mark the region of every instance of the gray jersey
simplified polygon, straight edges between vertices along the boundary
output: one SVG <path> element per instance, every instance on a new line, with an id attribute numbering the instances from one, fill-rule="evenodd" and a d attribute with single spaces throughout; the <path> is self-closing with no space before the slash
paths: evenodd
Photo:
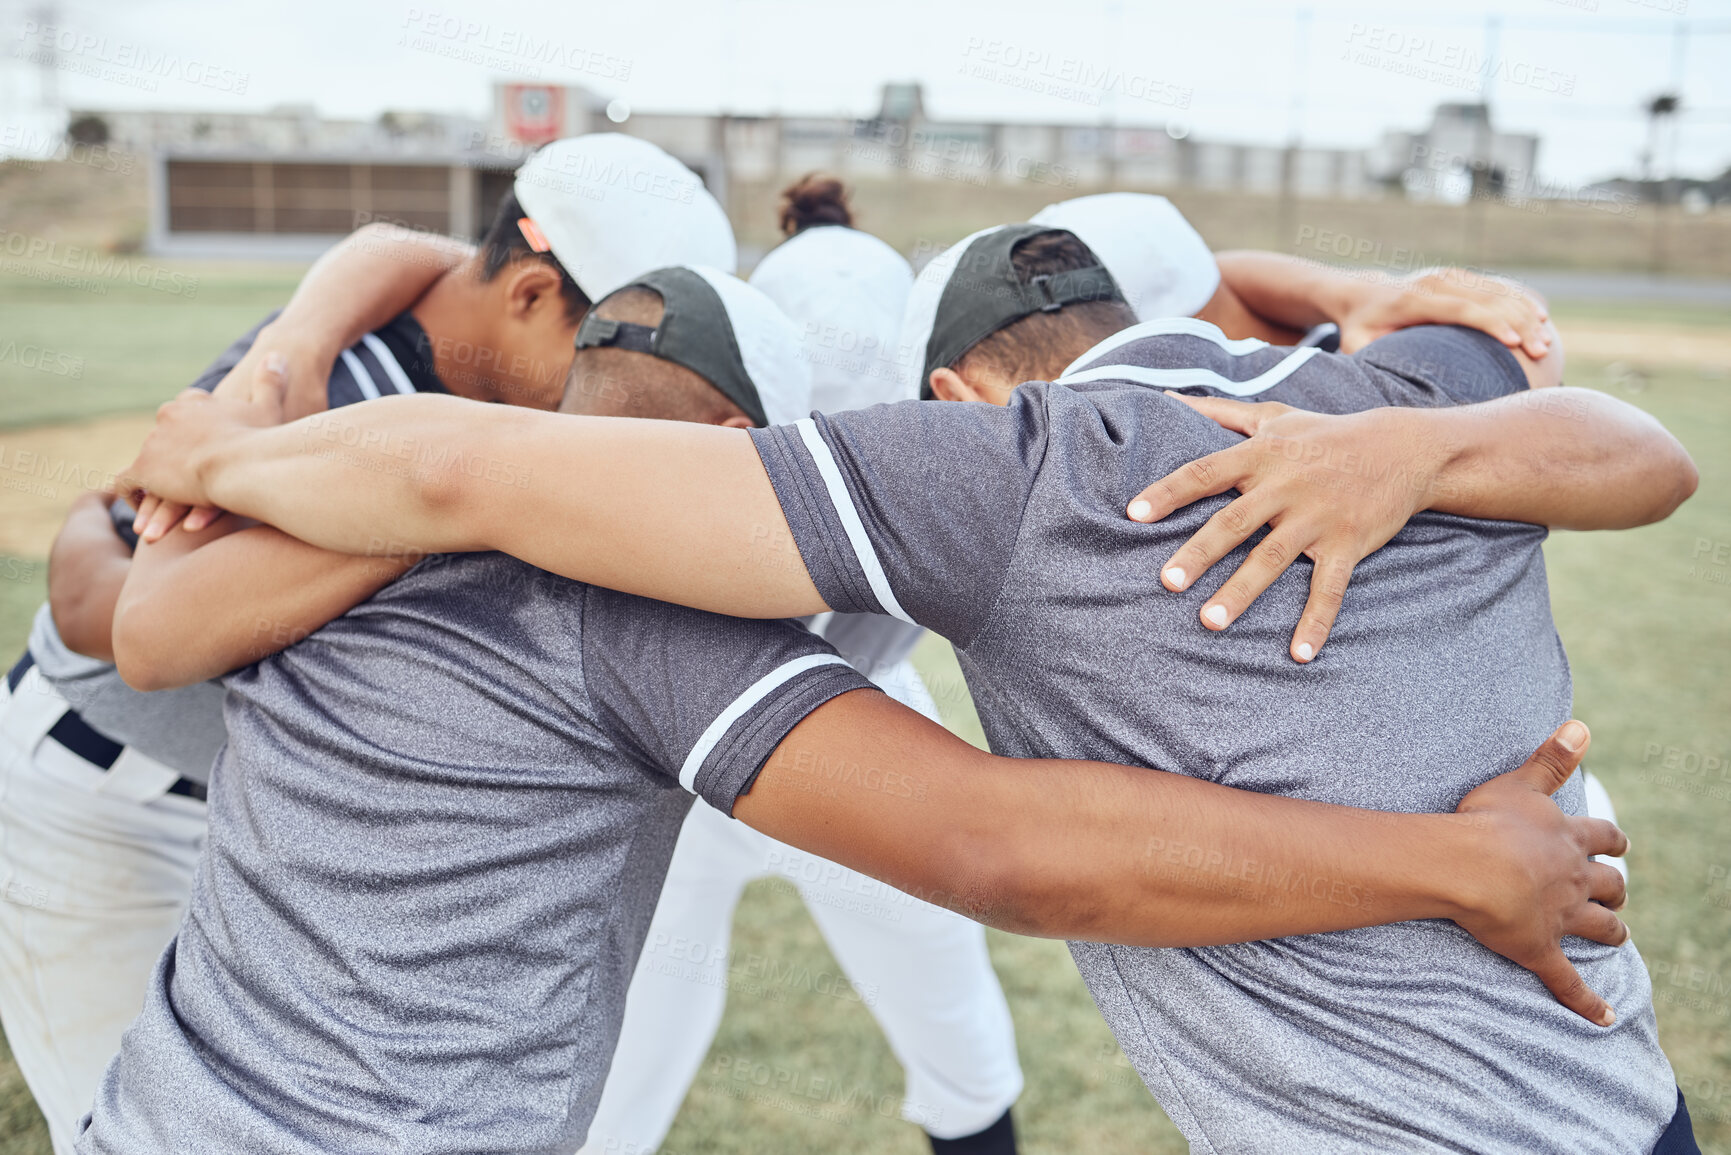
<path id="1" fill-rule="evenodd" d="M 727 813 L 774 748 L 800 719 L 833 696 L 869 684 L 813 635 L 793 624 L 725 618 L 582 586 L 493 553 L 430 558 L 375 597 L 287 650 L 229 678 L 228 743 L 211 785 L 211 832 L 179 938 L 156 969 L 143 1012 L 102 1081 L 81 1154 L 385 1153 L 530 1155 L 574 1150 L 586 1133 L 617 1038 L 626 992 L 692 792 Z"/>
<path id="2" fill-rule="evenodd" d="M 75 653 L 62 641 L 47 605 L 43 605 L 33 624 L 29 647 L 45 680 L 99 733 L 122 745 L 131 746 L 197 782 L 207 782 L 212 764 L 224 738 L 221 715 L 223 692 L 215 683 L 144 694 L 127 686 L 112 664 Z M 333 408 L 388 394 L 448 391 L 434 372 L 429 338 L 410 312 L 406 312 L 340 354 L 327 383 L 327 404 Z M 192 383 L 192 387 L 211 391 L 241 361 L 262 328 L 278 315 L 273 312 L 234 342 Z M 116 518 L 116 530 L 130 546 L 137 547 L 129 526 L 130 510 L 118 503 L 128 516 Z"/>
<path id="3" fill-rule="evenodd" d="M 1570 713 L 1569 669 L 1550 616 L 1539 526 L 1423 514 L 1359 566 L 1327 648 L 1308 666 L 1291 662 L 1286 647 L 1307 595 L 1310 565 L 1294 565 L 1226 633 L 1207 632 L 1197 617 L 1206 598 L 1247 555 L 1248 542 L 1184 594 L 1158 584 L 1161 564 L 1229 498 L 1207 499 L 1151 526 L 1128 521 L 1123 509 L 1139 489 L 1192 459 L 1242 440 L 1149 385 L 1350 411 L 1385 404 L 1441 404 L 1525 388 L 1518 363 L 1492 340 L 1456 329 L 1409 329 L 1350 357 L 1225 340 L 1211 325 L 1152 322 L 1082 359 L 1062 384 L 1023 384 L 1008 407 L 910 402 L 752 432 L 807 566 L 826 602 L 841 612 L 888 612 L 930 627 L 954 642 L 992 748 L 1000 754 L 1091 759 L 1152 766 L 1251 790 L 1393 812 L 1450 812 L 1470 788 L 1519 765 Z M 1559 1006 L 1534 977 L 1441 920 L 1200 949 L 1152 949 L 1072 943 L 1073 957 L 1129 1058 L 1196 1152 L 1374 1153 L 1422 1151 L 1646 1155 L 1677 1105 L 1674 1078 L 1657 1041 L 1649 981 L 1637 951 L 1566 939 L 1566 953 L 1621 1017 L 1605 1031 Z M 1166 872 L 1209 889 L 1251 884 L 1356 905 L 1370 900 L 1359 880 L 1276 876 L 1259 865 L 1151 838 L 1134 870 Z M 1407 484 L 1346 459 L 1310 465 L 1321 485 Z M 1584 810 L 1578 775 L 1558 796 L 1568 813 Z"/>

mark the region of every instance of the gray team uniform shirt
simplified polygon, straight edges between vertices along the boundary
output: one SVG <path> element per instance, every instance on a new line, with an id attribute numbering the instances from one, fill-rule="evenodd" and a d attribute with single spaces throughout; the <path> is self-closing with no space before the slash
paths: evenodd
<path id="1" fill-rule="evenodd" d="M 384 1154 L 531 1155 L 575 1150 L 586 1134 L 616 1042 L 627 990 L 692 793 L 727 813 L 788 730 L 825 700 L 870 684 L 812 634 L 793 624 L 726 618 L 587 587 L 494 553 L 428 558 L 378 595 L 286 650 L 228 678 L 227 744 L 212 781 L 210 836 L 180 934 L 155 971 L 143 1011 L 106 1074 L 77 1150 L 84 1155 Z"/>
<path id="2" fill-rule="evenodd" d="M 221 687 L 214 683 L 148 693 L 135 691 L 122 680 L 113 664 L 75 653 L 61 639 L 47 604 L 42 605 L 34 620 L 28 647 L 46 681 L 95 729 L 119 744 L 132 747 L 197 782 L 205 783 L 224 738 Z M 393 393 L 448 392 L 434 371 L 429 339 L 412 314 L 406 312 L 340 354 L 327 384 L 327 399 L 331 408 Z M 275 311 L 226 349 L 192 384 L 193 388 L 213 390 L 254 344 L 259 331 L 277 315 Z M 138 541 L 130 528 L 132 510 L 119 500 L 111 510 L 117 534 L 134 549 Z"/>
<path id="3" fill-rule="evenodd" d="M 1288 401 L 1336 413 L 1389 404 L 1445 405 L 1525 388 L 1518 362 L 1493 340 L 1459 329 L 1408 329 L 1349 357 L 1225 340 L 1214 327 L 1184 319 L 1141 325 L 1083 357 L 1059 384 L 1024 383 L 1008 407 L 910 402 L 752 432 L 812 578 L 837 611 L 890 613 L 929 627 L 954 643 L 992 749 L 1004 755 L 1092 759 L 1152 766 L 1250 790 L 1396 812 L 1450 812 L 1473 786 L 1520 765 L 1571 711 L 1569 668 L 1550 614 L 1539 526 L 1423 514 L 1358 567 L 1327 648 L 1308 666 L 1291 662 L 1286 647 L 1307 595 L 1310 566 L 1293 566 L 1225 633 L 1205 631 L 1197 615 L 1206 598 L 1247 555 L 1252 539 L 1184 594 L 1159 586 L 1161 564 L 1229 498 L 1206 499 L 1152 526 L 1130 522 L 1122 511 L 1139 489 L 1192 459 L 1242 440 L 1159 390 Z M 1196 1152 L 1339 1153 L 1440 1152 L 1646 1155 L 1677 1106 L 1674 1077 L 1658 1044 L 1648 977 L 1636 949 L 1565 939 L 1566 953 L 1621 1017 L 1606 1031 L 1560 1007 L 1533 975 L 1486 949 L 1448 920 L 1189 950 L 1071 943 L 1072 956 L 1129 1059 Z M 1151 838 L 1134 870 L 1167 873 L 1210 889 L 1257 884 L 1354 905 L 1371 900 L 1359 880 L 1277 876 L 1261 865 Z M 1314 469 L 1324 485 L 1403 484 L 1411 479 L 1367 477 L 1353 460 Z M 1565 812 L 1584 813 L 1579 775 L 1557 797 Z"/>

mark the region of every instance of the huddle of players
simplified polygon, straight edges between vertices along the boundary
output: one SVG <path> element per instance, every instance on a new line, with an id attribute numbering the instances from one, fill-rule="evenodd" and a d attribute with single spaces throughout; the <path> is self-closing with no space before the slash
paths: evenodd
<path id="1" fill-rule="evenodd" d="M 1049 814 L 1026 813 L 1055 851 L 980 874 L 981 848 L 1019 839 L 1011 823 L 978 830 L 943 800 L 944 774 L 961 774 L 969 809 L 988 810 L 1004 778 L 983 756 L 863 690 L 870 685 L 811 634 L 783 624 L 716 618 L 565 581 L 493 554 L 429 558 L 414 566 L 333 557 L 269 528 L 226 521 L 143 546 L 110 607 L 122 669 L 143 686 L 198 682 L 256 659 L 257 629 L 212 630 L 210 606 L 231 602 L 297 636 L 381 591 L 301 643 L 228 679 L 227 747 L 211 783 L 211 825 L 187 922 L 149 980 L 145 1011 L 104 1080 L 81 1150 L 570 1150 L 590 1128 L 636 961 L 691 795 L 789 841 L 1014 927 L 1077 937 L 1077 958 L 1130 1055 L 1193 1143 L 1240 1151 L 1275 1115 L 1294 1133 L 1339 1149 L 1412 1133 L 1509 1135 L 1555 1118 L 1471 1120 L 1421 1104 L 1368 1122 L 1358 1103 L 1253 1106 L 1218 1086 L 1246 1074 L 1243 1054 L 1154 1055 L 1156 1041 L 1202 1049 L 1196 1023 L 1128 1031 L 1119 1004 L 1143 1020 L 1176 1013 L 1150 991 L 1195 995 L 1303 939 L 1194 952 L 1104 947 L 1099 942 L 1181 945 L 1364 927 L 1422 909 L 1253 911 L 1256 934 L 1172 936 L 1149 899 L 1079 849 L 1130 836 L 1139 855 L 1155 820 L 1131 806 L 1067 831 Z M 541 270 L 503 295 L 524 317 L 577 329 L 563 412 L 650 415 L 766 430 L 754 440 L 822 605 L 934 625 L 958 644 L 995 750 L 1187 766 L 1183 724 L 1140 745 L 1121 733 L 1079 752 L 1041 736 L 1046 724 L 1087 732 L 1066 705 L 1107 733 L 1126 706 L 1100 711 L 1099 694 L 1169 677 L 1092 654 L 1065 672 L 1090 687 L 1077 701 L 1041 704 L 999 672 L 1016 662 L 980 591 L 1010 600 L 1012 559 L 981 547 L 980 526 L 1005 479 L 1020 472 L 1023 534 L 1061 552 L 1090 497 L 1122 510 L 1124 494 L 1086 493 L 1106 444 L 1055 441 L 1066 396 L 1129 380 L 1114 427 L 1132 430 L 1155 400 L 1187 435 L 1137 467 L 1175 465 L 1232 439 L 1199 417 L 1174 417 L 1146 383 L 1293 398 L 1323 410 L 1454 403 L 1524 388 L 1529 376 L 1501 346 L 1454 330 L 1416 332 L 1356 361 L 1226 339 L 1208 325 L 1158 321 L 1111 343 L 1136 317 L 1087 244 L 1046 227 L 991 230 L 935 261 L 906 307 L 925 389 L 1001 391 L 1005 416 L 874 410 L 878 425 L 809 420 L 797 331 L 759 294 L 712 268 L 647 269 L 572 309 L 560 213 L 537 200 L 534 161 L 518 182 L 527 247 L 560 257 L 559 277 L 534 258 L 478 270 L 482 283 Z M 1647 1092 L 1570 1125 L 1648 1141 L 1669 1123 L 1650 1086 L 1667 1078 L 1629 948 L 1576 955 L 1624 1011 L 1615 1028 L 1595 1029 L 1548 1003 L 1534 981 L 1448 924 L 1411 923 L 1332 950 L 1377 951 L 1398 928 L 1439 973 L 1459 966 L 1479 983 L 1519 988 L 1495 1008 L 1543 1036 L 1575 1021 Z M 1533 716 L 1493 710 L 1486 717 L 1533 742 L 1567 713 L 1566 674 L 1541 659 L 1550 620 L 1532 618 L 1537 529 L 1451 525 L 1441 536 L 1494 538 L 1466 570 L 1530 620 L 1476 622 L 1458 644 L 1521 641 Z M 511 400 L 511 384 L 438 373 L 438 344 L 396 320 L 341 358 L 361 394 L 450 391 Z M 1008 1149 L 1008 1104 L 1020 1082 L 1007 1025 L 994 1039 L 987 1006 L 981 1045 L 931 1060 L 938 1077 L 1009 1045 L 1008 1064 L 980 1084 L 971 1127 L 927 1111 L 934 1147 Z M 1421 802 L 1384 780 L 1329 801 L 1445 812 L 1507 755 L 1506 731 L 1482 749 L 1455 733 L 1464 781 L 1436 781 Z M 1210 1029 L 1303 1036 L 1285 1081 L 1325 1064 L 1338 1024 L 1303 1023 L 1299 1008 L 1274 999 L 1260 1016 L 1217 1005 Z M 954 836 L 907 848 L 908 815 L 883 790 L 814 768 L 922 766 L 922 812 Z M 942 518 L 890 546 L 878 512 L 929 488 L 952 499 Z M 1147 533 L 1096 547 L 1082 573 L 1146 564 Z M 1019 355 L 1067 362 L 1093 345 L 1056 387 L 1016 389 Z M 332 441 L 316 458 L 348 483 L 359 460 L 339 425 L 302 431 Z M 1176 658 L 1219 667 L 1224 636 L 1161 637 Z M 1117 767 L 1061 765 L 1067 791 L 1117 791 Z M 762 607 L 664 584 L 639 592 L 761 615 Z M 1230 784 L 1293 793 L 1280 774 L 1245 757 Z M 1038 765 L 1017 768 L 1016 812 L 1039 805 Z M 858 252 L 812 262 L 831 283 L 865 267 Z M 1124 910 L 1089 909 L 1106 879 L 1126 893 Z M 1460 709 L 1475 689 L 1406 686 Z M 839 223 L 800 236 L 850 245 L 863 236 Z M 1033 423 L 1048 440 L 1041 463 L 1016 450 Z M 1087 631 L 1131 640 L 1147 629 L 1100 623 L 1097 605 Z M 661 1071 L 675 1107 L 692 1072 Z M 534 520 L 509 491 L 494 478 L 505 512 Z M 1072 483 L 1056 504 L 1036 501 L 1060 475 Z M 1366 1086 L 1411 1100 L 1385 1071 Z M 1593 896 L 1620 902 L 1620 887 L 1598 875 Z M 1449 607 L 1469 620 L 1489 613 L 1478 601 Z M 613 481 L 654 495 L 652 477 Z M 1593 936 L 1622 940 L 1609 915 Z M 1215 1119 L 1193 1101 L 1210 1085 Z M 1303 741 L 1268 748 L 1279 764 Z"/>

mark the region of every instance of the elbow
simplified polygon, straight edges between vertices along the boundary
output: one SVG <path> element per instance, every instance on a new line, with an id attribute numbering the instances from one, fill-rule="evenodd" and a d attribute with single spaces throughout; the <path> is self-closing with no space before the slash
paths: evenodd
<path id="1" fill-rule="evenodd" d="M 115 611 L 112 635 L 113 661 L 123 681 L 133 689 L 143 692 L 151 692 L 177 688 L 199 680 L 196 676 L 186 676 L 170 658 L 171 649 L 152 633 L 147 624 L 149 616 L 140 606 L 123 603 Z"/>
<path id="2" fill-rule="evenodd" d="M 1662 443 L 1656 447 L 1651 503 L 1638 520 L 1633 521 L 1631 526 L 1656 523 L 1667 518 L 1697 491 L 1699 484 L 1699 471 L 1688 452 L 1667 432 L 1661 432 Z"/>
<path id="3" fill-rule="evenodd" d="M 1025 851 L 1035 837 L 1030 833 L 1014 833 L 1000 829 L 965 832 L 944 852 L 951 862 L 966 863 L 966 869 L 953 881 L 950 908 L 986 926 L 1027 937 L 1066 938 L 1081 924 L 1061 878 L 1056 877 Z"/>

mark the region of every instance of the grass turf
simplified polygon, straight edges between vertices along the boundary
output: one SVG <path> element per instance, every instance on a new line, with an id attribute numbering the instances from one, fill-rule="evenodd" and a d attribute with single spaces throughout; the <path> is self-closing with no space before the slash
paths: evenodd
<path id="1" fill-rule="evenodd" d="M 1624 534 L 1557 534 L 1547 548 L 1555 615 L 1575 668 L 1577 714 L 1595 729 L 1590 765 L 1607 782 L 1635 844 L 1629 922 L 1653 976 L 1662 1037 L 1688 1095 L 1704 1151 L 1731 1155 L 1731 849 L 1725 836 L 1731 811 L 1731 640 L 1731 402 L 1725 381 L 1686 370 L 1651 373 L 1639 394 L 1606 385 L 1659 417 L 1685 441 L 1702 469 L 1702 491 L 1671 520 Z M 865 1007 L 792 984 L 736 983 L 718 1038 L 663 1149 L 670 1153 L 917 1152 L 926 1149 L 916 1129 L 896 1118 L 901 1073 Z M 77 378 L 25 366 L 0 343 L 0 426 L 38 424 L 147 408 L 182 386 L 238 333 L 285 297 L 300 272 L 293 267 L 204 268 L 192 297 L 120 284 L 104 294 L 0 275 L 7 339 L 38 344 L 83 359 Z M 1027 1089 L 1016 1111 L 1026 1152 L 1183 1152 L 1185 1145 L 1120 1056 L 1061 944 L 990 933 L 990 944 L 1016 1020 Z M 837 967 L 790 885 L 766 881 L 749 887 L 736 923 L 735 951 L 775 959 L 783 972 L 835 973 Z M 44 591 L 41 559 L 0 559 L 0 653 L 16 653 Z M 49 1155 L 46 1133 L 16 1069 L 0 1051 L 0 1155 Z M 980 733 L 948 645 L 929 638 L 916 657 L 952 727 L 977 742 Z M 784 1087 L 823 1079 L 837 1091 L 814 1099 L 773 1092 L 778 1073 Z M 764 1064 L 772 1077 L 769 1091 L 731 1075 L 745 1063 Z M 1600 366 L 1573 365 L 1573 383 L 1607 384 Z M 1712 314 L 1685 308 L 1673 323 L 1713 326 Z M 1667 320 L 1663 311 L 1648 309 L 1641 319 Z"/>

